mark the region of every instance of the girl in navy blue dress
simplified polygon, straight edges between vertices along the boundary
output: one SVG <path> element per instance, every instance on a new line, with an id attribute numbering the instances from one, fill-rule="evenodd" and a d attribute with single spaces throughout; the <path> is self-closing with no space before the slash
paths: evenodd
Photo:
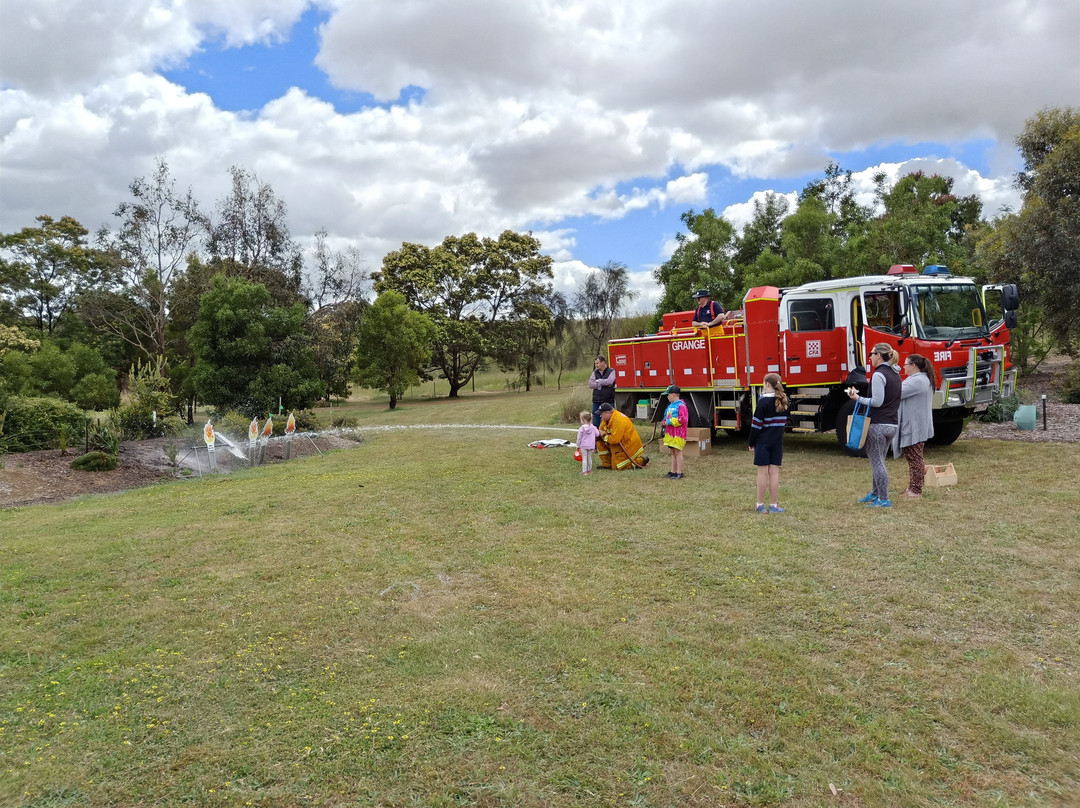
<path id="1" fill-rule="evenodd" d="M 788 399 L 778 374 L 770 373 L 763 378 L 762 392 L 757 404 L 752 421 L 748 448 L 754 453 L 754 463 L 757 467 L 757 501 L 755 510 L 760 513 L 782 513 L 786 511 L 778 504 L 779 471 L 782 461 L 783 437 L 787 421 Z M 766 509 L 766 494 L 770 495 L 770 503 Z"/>

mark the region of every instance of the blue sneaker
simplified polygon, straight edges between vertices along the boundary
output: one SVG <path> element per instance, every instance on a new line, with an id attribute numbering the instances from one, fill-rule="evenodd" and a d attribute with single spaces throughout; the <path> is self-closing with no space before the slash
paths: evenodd
<path id="1" fill-rule="evenodd" d="M 766 506 L 763 504 L 755 506 L 755 511 L 758 513 L 766 513 Z"/>
<path id="2" fill-rule="evenodd" d="M 768 510 L 769 513 L 784 513 L 786 509 L 778 505 L 769 505 Z"/>
<path id="3" fill-rule="evenodd" d="M 877 500 L 877 497 L 871 492 L 856 501 L 859 503 L 871 503 Z"/>
<path id="4" fill-rule="evenodd" d="M 876 499 L 873 501 L 867 503 L 867 507 L 872 507 L 891 508 L 892 506 L 891 501 L 887 499 Z"/>

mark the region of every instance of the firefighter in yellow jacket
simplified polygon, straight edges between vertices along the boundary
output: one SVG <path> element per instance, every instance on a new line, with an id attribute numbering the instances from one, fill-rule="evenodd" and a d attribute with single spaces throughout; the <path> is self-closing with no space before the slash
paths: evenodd
<path id="1" fill-rule="evenodd" d="M 650 459 L 643 454 L 644 448 L 640 437 L 630 418 L 614 409 L 611 404 L 605 403 L 600 406 L 601 423 L 600 428 L 600 436 L 597 440 L 597 450 L 601 463 L 601 467 L 619 470 L 627 470 L 637 468 L 646 468 Z"/>

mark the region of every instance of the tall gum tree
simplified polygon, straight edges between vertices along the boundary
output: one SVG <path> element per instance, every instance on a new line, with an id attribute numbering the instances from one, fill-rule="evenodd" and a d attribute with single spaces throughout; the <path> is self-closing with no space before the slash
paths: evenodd
<path id="1" fill-rule="evenodd" d="M 277 306 L 290 306 L 301 297 L 303 259 L 300 250 L 290 235 L 287 206 L 268 183 L 262 181 L 255 173 L 234 165 L 230 168 L 231 188 L 229 195 L 218 201 L 214 219 L 208 222 L 210 265 L 229 277 L 240 277 L 265 285 Z"/>
<path id="2" fill-rule="evenodd" d="M 540 300 L 550 289 L 552 274 L 550 257 L 541 255 L 539 241 L 530 234 L 522 234 L 507 230 L 496 239 L 478 237 L 475 233 L 447 237 L 435 248 L 406 242 L 401 248 L 384 257 L 381 271 L 374 276 L 376 292 L 397 291 L 404 296 L 410 307 L 430 316 L 436 328 L 432 354 L 433 364 L 450 385 L 449 397 L 456 398 L 485 359 L 497 356 L 505 345 L 507 323 L 516 302 Z"/>
<path id="3" fill-rule="evenodd" d="M 658 326 L 663 312 L 683 311 L 693 307 L 692 294 L 696 288 L 708 288 L 713 298 L 727 307 L 739 306 L 738 288 L 731 263 L 735 231 L 733 225 L 710 208 L 698 213 L 691 209 L 683 213 L 680 218 L 688 232 L 676 234 L 677 246 L 671 257 L 654 271 L 654 277 L 664 290 L 657 309 L 654 325 Z"/>
<path id="4" fill-rule="evenodd" d="M 205 223 L 191 190 L 179 194 L 165 160 L 159 158 L 152 176 L 134 179 L 129 186 L 131 200 L 120 204 L 114 213 L 121 223 L 116 233 L 101 230 L 98 242 L 118 255 L 119 289 L 85 296 L 80 300 L 80 312 L 93 327 L 105 331 L 135 347 L 146 358 L 157 357 L 166 358 L 169 350 L 168 327 L 170 312 L 170 300 L 175 284 L 186 268 L 189 257 L 196 252 L 205 230 Z"/>
<path id="5" fill-rule="evenodd" d="M 1046 108 L 1030 119 L 1016 141 L 1024 161 L 1024 170 L 1017 175 L 1017 185 L 1025 192 L 1022 208 L 1007 230 L 1007 262 L 997 270 L 998 277 L 1019 278 L 1023 288 L 1043 308 L 1046 321 L 1060 349 L 1075 354 L 1080 350 L 1080 243 L 1080 108 Z"/>
<path id="6" fill-rule="evenodd" d="M 315 243 L 311 251 L 311 260 L 303 288 L 304 297 L 310 302 L 311 308 L 305 326 L 311 336 L 320 377 L 326 385 L 326 398 L 348 395 L 354 367 L 357 332 L 369 304 L 364 296 L 370 287 L 370 276 L 364 271 L 360 251 L 355 247 L 340 251 L 330 249 L 326 229 L 316 232 Z"/>
<path id="7" fill-rule="evenodd" d="M 42 334 L 52 335 L 62 317 L 74 308 L 77 296 L 89 290 L 107 287 L 115 276 L 115 256 L 87 245 L 88 230 L 72 217 L 64 216 L 59 220 L 44 215 L 36 217 L 39 226 L 23 228 L 19 232 L 0 236 L 0 296 L 8 305 L 9 311 Z"/>
<path id="8" fill-rule="evenodd" d="M 592 355 L 599 355 L 612 336 L 613 324 L 627 305 L 636 298 L 636 293 L 629 289 L 629 272 L 625 264 L 610 261 L 597 270 L 590 273 L 574 297 L 574 307 L 581 318 L 583 329 L 590 342 L 588 351 Z"/>

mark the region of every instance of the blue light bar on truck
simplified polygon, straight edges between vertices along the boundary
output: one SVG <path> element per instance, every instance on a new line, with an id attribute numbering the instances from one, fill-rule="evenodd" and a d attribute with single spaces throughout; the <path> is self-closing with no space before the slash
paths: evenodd
<path id="1" fill-rule="evenodd" d="M 928 265 L 924 267 L 922 274 L 931 276 L 940 275 L 951 275 L 951 274 L 947 266 L 943 265 Z"/>

